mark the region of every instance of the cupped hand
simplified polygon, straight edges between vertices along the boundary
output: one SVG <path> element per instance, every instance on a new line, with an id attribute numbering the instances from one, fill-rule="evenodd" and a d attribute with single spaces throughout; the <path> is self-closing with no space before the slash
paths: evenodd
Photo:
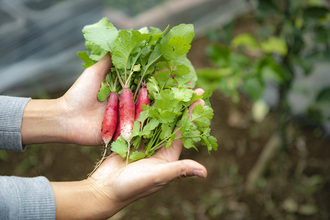
<path id="1" fill-rule="evenodd" d="M 108 217 L 112 215 L 130 203 L 142 197 L 144 197 L 153 193 L 172 180 L 183 177 L 194 176 L 205 178 L 207 174 L 206 168 L 202 165 L 192 160 L 178 160 L 182 150 L 182 143 L 181 139 L 177 139 L 172 144 L 170 148 L 163 147 L 157 151 L 154 155 L 149 158 L 144 159 L 128 164 L 124 161 L 122 157 L 114 153 L 109 156 L 88 180 L 92 186 L 95 198 L 99 201 L 98 207 L 109 212 L 105 215 Z M 193 108 L 198 104 L 204 105 L 204 100 L 198 100 L 191 105 L 188 112 L 191 114 Z M 198 94 L 202 94 L 204 90 L 198 89 L 194 91 Z M 113 209 L 109 209 L 109 207 L 113 207 Z"/>
<path id="2" fill-rule="evenodd" d="M 101 126 L 106 105 L 106 102 L 99 102 L 97 99 L 97 94 L 100 88 L 101 84 L 112 65 L 110 54 L 106 54 L 101 60 L 92 66 L 86 69 L 73 85 L 62 97 L 58 99 L 60 108 L 63 112 L 62 117 L 62 125 L 63 129 L 62 136 L 64 142 L 86 145 L 98 145 L 102 144 L 101 131 Z"/>

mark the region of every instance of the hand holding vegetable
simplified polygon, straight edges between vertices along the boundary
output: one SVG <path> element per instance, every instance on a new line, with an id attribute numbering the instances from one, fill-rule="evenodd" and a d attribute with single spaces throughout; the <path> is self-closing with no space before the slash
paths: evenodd
<path id="1" fill-rule="evenodd" d="M 66 92 L 64 96 L 59 99 L 60 105 L 62 109 L 65 109 L 64 117 L 65 117 L 63 132 L 64 134 L 63 138 L 66 142 L 87 145 L 99 145 L 103 142 L 101 136 L 101 126 L 107 103 L 105 102 L 100 102 L 96 99 L 96 95 L 99 90 L 100 85 L 109 71 L 112 65 L 111 59 L 109 54 L 106 54 L 98 63 L 86 69 L 70 89 Z"/>
<path id="2" fill-rule="evenodd" d="M 86 218 L 103 219 L 110 217 L 121 209 L 137 199 L 150 195 L 172 180 L 182 177 L 195 176 L 205 178 L 207 174 L 206 168 L 202 165 L 192 160 L 178 160 L 182 149 L 182 140 L 173 141 L 169 149 L 164 146 L 161 148 L 151 157 L 134 162 L 127 165 L 120 155 L 114 153 L 107 158 L 91 177 L 86 180 L 75 182 L 61 183 L 53 182 L 52 185 L 55 196 L 57 210 L 57 217 L 60 219 Z M 197 100 L 189 109 L 190 114 L 195 106 L 200 104 L 204 105 L 203 100 Z M 196 94 L 202 94 L 203 90 L 197 89 Z M 77 204 L 75 206 L 69 206 L 68 202 Z"/>
<path id="3" fill-rule="evenodd" d="M 90 178 L 81 181 L 61 182 L 51 182 L 55 198 L 57 219 L 103 219 L 111 216 L 130 203 L 140 198 L 151 194 L 172 180 L 180 177 L 191 176 L 206 177 L 207 172 L 204 166 L 192 160 L 178 160 L 182 149 L 182 138 L 172 141 L 170 148 L 162 147 L 153 155 L 148 158 L 127 164 L 120 155 L 114 153 L 106 159 Z M 65 142 L 87 144 L 102 144 L 101 132 L 100 128 L 107 103 L 97 101 L 96 96 L 104 73 L 111 67 L 110 56 L 106 55 L 103 59 L 85 71 L 62 98 L 51 100 L 31 100 L 24 111 L 22 133 L 22 143 Z M 189 108 L 188 115 L 192 114 L 194 107 L 206 104 L 202 100 L 196 100 Z M 197 88 L 194 93 L 198 96 L 202 95 L 204 91 Z M 70 135 L 63 135 L 69 131 L 65 129 L 71 129 Z M 95 85 L 91 79 L 98 81 Z M 90 128 L 90 132 L 83 131 Z M 177 137 L 181 135 L 178 130 Z M 95 139 L 90 141 L 91 136 Z M 86 89 L 88 85 L 91 89 Z M 37 131 L 32 136 L 33 131 Z M 86 103 L 88 100 L 91 104 Z"/>
<path id="4" fill-rule="evenodd" d="M 74 182 L 51 182 L 55 198 L 57 219 L 97 219 L 110 217 L 130 203 L 142 197 L 149 195 L 176 178 L 190 176 L 206 177 L 207 172 L 204 166 L 192 160 L 178 160 L 183 147 L 197 149 L 194 143 L 198 142 L 207 147 L 209 152 L 217 149 L 217 141 L 210 133 L 210 122 L 213 116 L 213 111 L 208 101 L 213 91 L 192 90 L 197 79 L 194 69 L 186 55 L 190 48 L 190 44 L 194 36 L 193 26 L 184 24 L 174 27 L 166 34 L 168 27 L 163 32 L 156 28 L 143 28 L 137 31 L 131 30 L 118 30 L 104 18 L 97 23 L 85 26 L 83 30 L 87 48 L 91 54 L 86 51 L 77 54 L 85 61 L 85 71 L 63 97 L 55 100 L 31 100 L 26 107 L 22 123 L 22 141 L 26 144 L 33 143 L 62 142 L 86 145 L 100 145 L 103 141 L 106 147 L 110 145 L 113 152 L 88 179 Z M 120 117 L 115 122 L 116 114 Z"/>
<path id="5" fill-rule="evenodd" d="M 70 89 L 61 97 L 57 99 L 45 99 L 41 100 L 35 99 L 30 100 L 27 105 L 24 112 L 21 130 L 22 140 L 23 144 L 56 142 L 61 143 L 71 143 L 85 145 L 101 145 L 103 141 L 101 137 L 101 126 L 105 109 L 107 104 L 104 102 L 99 102 L 96 97 L 100 84 L 112 66 L 110 55 L 106 54 L 101 60 L 91 67 L 86 69 Z"/>
<path id="6" fill-rule="evenodd" d="M 109 144 L 112 150 L 125 158 L 127 163 L 135 161 L 152 156 L 164 143 L 168 149 L 173 141 L 181 139 L 184 147 L 197 149 L 194 144 L 198 142 L 202 145 L 207 147 L 208 151 L 217 150 L 217 139 L 210 135 L 210 124 L 214 113 L 209 103 L 205 106 L 198 105 L 192 113 L 189 121 L 188 109 L 195 100 L 202 99 L 206 101 L 212 94 L 211 89 L 200 95 L 193 93 L 192 89 L 197 79 L 196 72 L 186 55 L 189 51 L 194 34 L 193 24 L 182 24 L 171 28 L 167 27 L 163 32 L 159 28 L 145 27 L 138 30 L 118 30 L 113 24 L 109 23 L 107 17 L 94 24 L 83 27 L 83 34 L 85 38 L 85 46 L 89 51 L 79 52 L 78 56 L 85 62 L 83 66 L 87 68 L 94 64 L 106 53 L 110 53 L 113 66 L 102 82 L 97 97 L 99 101 L 109 100 L 109 95 L 116 93 L 120 95 L 118 112 L 119 118 L 116 124 L 112 114 L 104 113 L 104 120 L 110 123 L 103 123 L 102 134 L 106 151 Z M 109 124 L 116 127 L 115 133 L 109 128 Z M 179 130 L 182 136 L 177 135 Z"/>

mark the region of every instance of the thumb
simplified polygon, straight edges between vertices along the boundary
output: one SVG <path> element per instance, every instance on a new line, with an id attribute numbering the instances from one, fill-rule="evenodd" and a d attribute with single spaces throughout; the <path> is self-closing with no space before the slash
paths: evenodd
<path id="1" fill-rule="evenodd" d="M 84 71 L 76 81 L 72 87 L 68 90 L 67 94 L 80 94 L 83 92 L 90 94 L 96 94 L 99 90 L 101 82 L 105 79 L 106 74 L 109 72 L 112 65 L 111 57 L 109 53 L 107 53 L 103 58 L 93 65 L 85 69 Z M 94 96 L 93 99 L 95 98 Z"/>
<path id="2" fill-rule="evenodd" d="M 197 162 L 193 160 L 185 159 L 187 160 L 180 160 L 168 163 L 164 166 L 162 171 L 161 172 L 164 179 L 163 181 L 165 182 L 169 182 L 175 179 L 186 177 L 196 176 L 202 178 L 206 178 L 207 174 L 207 171 L 205 167 Z"/>
<path id="3" fill-rule="evenodd" d="M 99 79 L 98 81 L 102 81 L 105 77 L 108 72 L 109 72 L 111 67 L 112 67 L 112 62 L 110 53 L 107 53 L 104 57 L 92 66 L 88 68 L 87 69 L 87 70 L 96 74 Z"/>

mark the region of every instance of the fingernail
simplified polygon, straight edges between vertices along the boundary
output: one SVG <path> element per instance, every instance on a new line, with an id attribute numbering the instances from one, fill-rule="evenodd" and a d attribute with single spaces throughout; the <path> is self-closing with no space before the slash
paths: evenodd
<path id="1" fill-rule="evenodd" d="M 200 170 L 193 170 L 193 175 L 196 176 L 203 178 L 206 178 L 206 176 L 204 172 Z"/>

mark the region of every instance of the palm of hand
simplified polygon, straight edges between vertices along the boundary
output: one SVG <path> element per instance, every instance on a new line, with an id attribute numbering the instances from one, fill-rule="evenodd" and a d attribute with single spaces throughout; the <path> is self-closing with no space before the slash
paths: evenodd
<path id="1" fill-rule="evenodd" d="M 144 197 L 153 193 L 172 180 L 177 178 L 196 175 L 200 177 L 206 177 L 206 168 L 202 165 L 192 160 L 178 160 L 182 149 L 182 142 L 178 140 L 172 144 L 170 150 L 164 147 L 158 150 L 156 154 L 149 158 L 140 160 L 129 164 L 126 164 L 122 157 L 116 154 L 109 156 L 93 175 L 89 179 L 98 190 L 102 196 L 101 197 L 103 201 L 101 203 L 107 207 L 107 204 L 114 201 L 118 204 L 122 204 L 124 206 L 140 198 Z"/>
<path id="2" fill-rule="evenodd" d="M 193 176 L 206 177 L 206 168 L 202 165 L 192 160 L 178 160 L 182 149 L 182 141 L 179 139 L 173 142 L 170 150 L 164 147 L 158 150 L 156 154 L 149 158 L 140 160 L 130 164 L 126 164 L 120 156 L 115 154 L 107 158 L 91 177 L 89 178 L 92 188 L 95 188 L 94 193 L 95 198 L 98 198 L 100 204 L 104 210 L 108 210 L 111 204 L 120 204 L 118 210 L 133 201 L 150 194 L 156 191 L 165 184 L 176 178 L 188 176 Z M 100 130 L 106 105 L 106 102 L 99 102 L 96 97 L 102 82 L 112 65 L 110 56 L 106 54 L 98 63 L 87 69 L 84 72 L 64 96 L 58 99 L 61 111 L 64 111 L 63 118 L 64 123 L 63 138 L 67 142 L 86 145 L 95 145 L 103 143 Z M 203 101 L 196 101 L 189 109 L 190 113 L 196 104 L 203 104 Z M 203 93 L 203 90 L 194 90 L 198 94 Z"/>
<path id="3" fill-rule="evenodd" d="M 122 157 L 116 154 L 113 154 L 105 160 L 102 164 L 89 179 L 101 194 L 101 200 L 100 204 L 104 204 L 106 209 L 112 201 L 113 202 L 125 206 L 133 201 L 151 194 L 172 180 L 182 177 L 191 176 L 198 176 L 204 178 L 206 177 L 207 171 L 204 166 L 192 160 L 178 160 L 182 150 L 182 139 L 177 139 L 172 144 L 170 148 L 163 147 L 157 151 L 155 155 L 151 156 L 150 158 L 144 159 L 128 164 L 124 161 Z M 192 109 L 199 104 L 205 105 L 201 99 L 190 105 L 189 112 L 191 115 Z M 198 89 L 194 91 L 199 95 L 205 91 Z M 180 132 L 178 132 L 178 137 L 180 136 Z"/>

